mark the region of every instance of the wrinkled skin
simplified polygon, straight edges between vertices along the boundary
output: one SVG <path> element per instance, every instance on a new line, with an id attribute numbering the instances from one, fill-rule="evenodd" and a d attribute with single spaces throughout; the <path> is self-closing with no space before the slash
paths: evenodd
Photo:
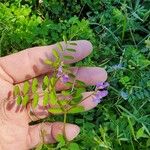
<path id="1" fill-rule="evenodd" d="M 60 122 L 48 123 L 43 123 L 31 126 L 28 124 L 32 119 L 35 120 L 37 119 L 30 114 L 30 106 L 26 108 L 18 107 L 15 102 L 12 95 L 13 86 L 17 84 L 22 87 L 24 81 L 28 80 L 32 82 L 32 78 L 36 77 L 40 82 L 42 79 L 44 74 L 51 74 L 50 68 L 43 63 L 43 60 L 48 59 L 46 58 L 53 60 L 52 49 L 57 48 L 55 44 L 54 45 L 38 47 L 31 48 L 5 57 L 0 58 L 0 98 L 1 102 L 0 109 L 0 150 L 27 150 L 36 147 L 41 141 L 41 131 L 45 131 L 44 138 L 44 143 L 55 143 L 57 138 L 58 134 L 65 134 L 66 138 L 70 140 L 74 139 L 78 134 L 80 129 L 77 125 L 67 123 L 64 129 L 64 124 Z M 80 68 L 72 68 L 73 73 L 76 75 L 76 78 L 84 82 L 88 85 L 94 85 L 100 81 L 105 81 L 107 78 L 107 74 L 105 70 L 101 68 L 93 67 L 82 67 Z M 91 43 L 85 40 L 75 41 L 77 44 L 77 46 L 72 46 L 70 47 L 76 49 L 76 52 L 72 54 L 74 54 L 74 59 L 69 61 L 64 61 L 64 63 L 73 63 L 81 60 L 87 56 L 92 52 L 92 47 Z M 40 100 L 38 107 L 34 111 L 34 112 L 38 118 L 44 118 L 49 114 L 45 111 L 41 105 L 42 101 L 42 94 Z M 80 105 L 84 106 L 85 110 L 89 110 L 93 108 L 97 105 L 92 101 L 92 97 L 90 97 L 83 101 Z M 57 85 L 57 90 L 61 90 L 66 88 L 64 84 L 59 81 Z M 88 96 L 91 92 L 82 93 L 84 97 Z M 41 91 L 41 86 L 39 86 L 39 94 Z M 62 42 L 63 48 L 66 45 Z M 65 52 L 67 54 L 68 53 L 70 52 Z"/>

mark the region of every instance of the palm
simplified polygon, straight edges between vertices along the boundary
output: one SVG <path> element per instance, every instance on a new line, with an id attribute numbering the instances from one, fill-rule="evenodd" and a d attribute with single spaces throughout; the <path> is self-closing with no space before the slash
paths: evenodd
<path id="1" fill-rule="evenodd" d="M 0 139 L 0 150 L 2 149 L 4 150 L 15 149 L 26 150 L 34 147 L 42 141 L 40 135 L 41 131 L 41 127 L 47 132 L 44 138 L 44 142 L 48 143 L 52 143 L 56 142 L 56 138 L 58 134 L 63 134 L 63 123 L 58 122 L 52 123 L 45 123 L 32 126 L 29 126 L 29 122 L 31 121 L 30 115 L 30 108 L 28 109 L 17 106 L 12 96 L 13 85 L 18 83 L 20 87 L 25 80 L 32 80 L 32 78 L 37 77 L 39 81 L 42 79 L 42 74 L 49 72 L 49 68 L 48 68 L 41 62 L 47 58 L 52 59 L 51 53 L 49 49 L 55 48 L 57 45 L 53 45 L 49 46 L 33 48 L 23 51 L 19 53 L 4 57 L 0 59 L 0 89 L 1 93 L 0 97 L 1 101 L 1 113 L 0 132 L 1 130 Z M 100 81 L 105 81 L 107 77 L 105 70 L 98 68 L 91 68 L 87 67 L 87 68 L 83 67 L 78 69 L 79 70 L 77 73 L 75 68 L 72 69 L 74 73 L 79 80 L 83 81 L 89 85 L 93 85 Z M 75 60 L 70 61 L 64 63 L 72 63 L 80 60 L 87 56 L 91 51 L 92 48 L 90 43 L 86 41 L 77 41 L 77 45 L 76 49 L 77 51 L 75 55 Z M 72 140 L 79 132 L 79 127 L 68 123 L 65 127 L 65 135 L 68 140 Z M 96 104 L 92 102 L 92 98 L 89 97 L 89 98 L 82 102 L 80 105 L 84 106 L 86 111 L 96 106 Z M 40 118 L 48 115 L 40 106 L 40 102 L 43 100 L 41 95 L 39 104 L 37 108 L 34 113 Z M 59 83 L 57 87 L 58 90 L 61 90 L 65 88 L 63 84 Z M 83 95 L 87 96 L 90 93 L 84 93 Z M 41 87 L 40 85 L 38 91 L 41 92 Z"/>
<path id="2" fill-rule="evenodd" d="M 5 101 L 1 102 L 1 121 L 0 126 L 1 136 L 0 145 L 1 145 L 5 144 L 3 142 L 6 140 L 8 140 L 7 143 L 8 141 L 7 145 L 4 145 L 5 146 L 0 148 L 5 150 L 9 149 L 12 149 L 12 146 L 15 150 L 16 149 L 21 146 L 23 150 L 28 149 L 29 147 L 29 127 L 28 123 L 29 119 L 27 112 L 27 110 L 20 111 L 20 109 L 18 113 L 17 112 L 17 107 L 13 106 L 15 105 L 14 101 Z M 2 93 L 7 93 L 12 90 L 13 85 L 12 84 L 7 82 L 0 78 L 0 81 L 4 84 L 1 84 L 1 86 L 5 91 L 2 91 Z M 5 105 L 5 111 L 2 106 L 3 106 Z M 6 89 L 8 90 L 7 92 Z M 4 102 L 4 105 L 3 104 Z"/>

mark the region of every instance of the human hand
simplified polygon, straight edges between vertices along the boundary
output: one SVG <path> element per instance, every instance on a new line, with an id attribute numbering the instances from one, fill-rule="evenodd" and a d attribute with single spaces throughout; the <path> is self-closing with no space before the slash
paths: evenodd
<path id="1" fill-rule="evenodd" d="M 43 63 L 45 59 L 53 59 L 53 56 L 51 50 L 57 46 L 55 45 L 49 45 L 51 46 L 46 46 L 30 48 L 20 52 L 4 57 L 0 58 L 0 105 L 0 150 L 11 150 L 9 149 L 16 150 L 18 149 L 23 150 L 27 150 L 36 147 L 41 141 L 40 133 L 41 135 L 41 129 L 46 131 L 47 134 L 44 137 L 44 143 L 55 143 L 57 138 L 58 134 L 65 134 L 66 138 L 70 141 L 78 135 L 80 128 L 76 125 L 67 123 L 64 130 L 64 124 L 60 122 L 49 123 L 45 123 L 29 126 L 29 122 L 32 121 L 30 115 L 30 107 L 24 108 L 18 107 L 12 95 L 13 90 L 13 86 L 17 84 L 22 87 L 24 81 L 29 80 L 30 83 L 35 76 L 40 82 L 45 74 L 51 74 L 51 69 Z M 84 81 L 87 85 L 94 85 L 99 82 L 107 80 L 107 74 L 105 70 L 101 68 L 93 67 L 85 67 L 77 68 L 73 67 L 72 70 L 78 80 Z M 87 56 L 92 52 L 92 46 L 90 42 L 83 40 L 79 40 L 81 41 L 76 41 L 77 45 L 73 48 L 77 50 L 74 54 L 74 60 L 64 61 L 64 63 L 73 63 L 83 59 Z M 42 100 L 42 94 L 37 108 L 34 111 L 34 112 L 38 118 L 42 118 L 48 116 L 48 112 L 43 109 L 44 108 L 40 105 Z M 81 102 L 80 106 L 81 105 L 87 110 L 94 108 L 97 104 L 92 101 L 92 97 L 90 97 L 85 100 Z M 56 88 L 59 91 L 66 88 L 64 84 L 59 81 Z M 86 98 L 91 92 L 82 93 Z M 41 91 L 41 85 L 38 90 L 39 94 Z M 66 45 L 63 42 L 62 45 Z"/>

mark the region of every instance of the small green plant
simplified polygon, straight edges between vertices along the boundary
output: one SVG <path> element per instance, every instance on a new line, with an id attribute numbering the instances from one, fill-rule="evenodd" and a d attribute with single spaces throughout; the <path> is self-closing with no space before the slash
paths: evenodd
<path id="1" fill-rule="evenodd" d="M 72 72 L 69 65 L 65 64 L 62 60 L 66 61 L 75 58 L 71 55 L 65 55 L 64 52 L 67 51 L 71 53 L 69 54 L 73 54 L 76 50 L 72 48 L 69 48 L 69 45 L 74 46 L 78 45 L 74 42 L 68 41 L 64 37 L 65 48 L 61 43 L 57 43 L 57 49 L 53 49 L 52 51 L 54 59 L 55 60 L 48 60 L 50 59 L 45 60 L 45 65 L 49 65 L 49 66 L 53 72 L 52 72 L 51 76 L 45 75 L 42 82 L 42 86 L 43 104 L 44 108 L 52 115 L 56 115 L 63 114 L 64 116 L 63 120 L 64 124 L 64 127 L 67 120 L 67 114 L 71 114 L 80 113 L 84 111 L 84 107 L 80 105 L 80 103 L 90 97 L 93 97 L 93 101 L 96 103 L 100 103 L 103 97 L 107 96 L 108 93 L 107 88 L 110 85 L 106 82 L 100 82 L 96 84 L 96 86 L 95 91 L 90 94 L 89 96 L 85 97 L 83 97 L 83 92 L 87 91 L 86 90 L 86 86 L 84 82 L 77 80 L 75 75 Z M 31 85 L 30 85 L 28 81 L 25 82 L 22 89 L 20 89 L 18 85 L 14 86 L 14 96 L 16 100 L 17 105 L 26 107 L 29 103 L 32 111 L 33 110 L 38 107 L 39 95 L 37 91 L 38 87 L 38 79 L 34 78 Z M 62 91 L 58 93 L 57 92 L 56 85 L 57 87 L 58 82 L 60 82 L 64 84 L 67 88 L 67 89 Z M 31 95 L 33 97 L 30 99 Z M 60 55 L 61 52 L 62 58 Z"/>

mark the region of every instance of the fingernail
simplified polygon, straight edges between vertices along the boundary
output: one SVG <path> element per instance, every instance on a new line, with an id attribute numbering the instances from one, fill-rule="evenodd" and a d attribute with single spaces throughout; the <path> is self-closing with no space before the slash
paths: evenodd
<path id="1" fill-rule="evenodd" d="M 74 139 L 79 133 L 80 132 L 80 128 L 76 125 L 70 124 L 66 124 L 65 128 L 65 132 L 67 140 L 70 141 Z"/>
<path id="2" fill-rule="evenodd" d="M 64 123 L 60 122 L 55 122 L 54 124 L 53 122 L 52 129 L 52 135 L 56 141 L 59 134 L 60 135 L 64 134 L 64 131 L 65 133 L 66 139 L 69 141 L 73 140 L 79 133 L 80 132 L 80 128 L 76 125 L 70 124 L 66 123 L 68 124 L 65 124 L 65 128 L 64 127 Z M 65 131 L 63 130 L 65 129 Z"/>

